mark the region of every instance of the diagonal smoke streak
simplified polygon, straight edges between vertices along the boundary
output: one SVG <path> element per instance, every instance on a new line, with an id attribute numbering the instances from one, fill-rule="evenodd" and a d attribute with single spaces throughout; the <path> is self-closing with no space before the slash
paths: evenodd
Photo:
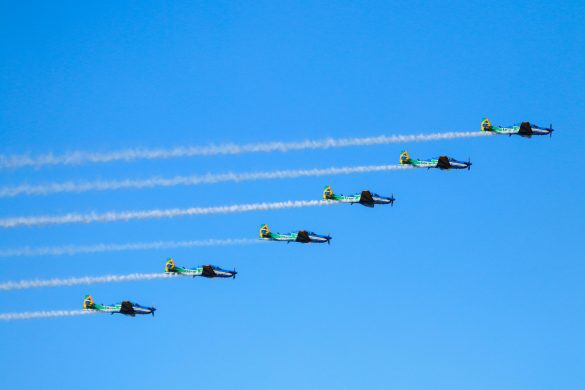
<path id="1" fill-rule="evenodd" d="M 21 320 L 25 320 L 43 318 L 67 317 L 74 316 L 87 315 L 97 313 L 93 311 L 75 310 L 57 310 L 53 311 L 42 311 L 32 312 L 10 313 L 6 313 L 0 314 L 0 321 Z"/>
<path id="2" fill-rule="evenodd" d="M 257 239 L 207 239 L 205 240 L 163 241 L 110 244 L 101 243 L 90 245 L 70 245 L 47 247 L 24 247 L 13 249 L 0 250 L 0 258 L 30 256 L 55 256 L 83 254 L 89 254 L 111 252 L 149 250 L 199 247 L 220 246 L 245 245 L 250 244 L 260 244 L 265 242 Z"/>
<path id="3" fill-rule="evenodd" d="M 66 286 L 89 285 L 101 283 L 123 282 L 134 281 L 154 280 L 159 279 L 168 279 L 178 276 L 174 274 L 162 273 L 132 273 L 134 274 L 122 275 L 111 275 L 92 277 L 88 276 L 84 277 L 58 278 L 43 280 L 35 280 L 11 281 L 0 283 L 0 290 L 12 290 L 36 288 L 47 287 L 61 287 Z"/>
<path id="4" fill-rule="evenodd" d="M 410 135 L 379 136 L 356 138 L 329 138 L 318 140 L 309 140 L 294 142 L 279 142 L 240 144 L 230 144 L 203 146 L 196 146 L 178 147 L 167 149 L 146 149 L 138 148 L 121 150 L 110 152 L 94 152 L 78 151 L 60 155 L 55 155 L 51 153 L 37 156 L 23 155 L 0 155 L 0 169 L 13 169 L 27 167 L 34 167 L 39 168 L 54 165 L 79 165 L 91 163 L 104 163 L 118 161 L 149 160 L 199 156 L 230 155 L 253 153 L 285 152 L 301 150 L 339 148 L 357 146 L 367 146 L 397 143 L 418 142 L 489 136 L 490 134 L 483 132 L 447 132 L 441 133 Z"/>
<path id="5" fill-rule="evenodd" d="M 22 226 L 32 226 L 66 224 L 82 223 L 86 224 L 99 222 L 102 223 L 122 221 L 168 218 L 186 216 L 237 213 L 283 209 L 325 206 L 335 204 L 324 200 L 311 200 L 307 201 L 290 201 L 267 203 L 243 204 L 226 206 L 165 209 L 161 209 L 98 213 L 92 212 L 83 214 L 79 213 L 72 213 L 54 216 L 42 216 L 0 218 L 0 228 L 12 228 Z"/>
<path id="6" fill-rule="evenodd" d="M 406 165 L 372 165 L 368 166 L 339 167 L 289 170 L 282 170 L 262 172 L 234 173 L 213 174 L 186 176 L 179 176 L 171 178 L 160 178 L 115 180 L 105 181 L 52 183 L 37 185 L 30 185 L 26 184 L 9 187 L 0 187 L 0 198 L 15 197 L 21 195 L 47 195 L 57 193 L 78 193 L 90 191 L 104 191 L 124 189 L 138 189 L 158 187 L 171 187 L 181 185 L 188 186 L 229 182 L 235 182 L 282 179 L 319 176 L 349 174 L 377 172 L 409 169 L 413 167 Z"/>

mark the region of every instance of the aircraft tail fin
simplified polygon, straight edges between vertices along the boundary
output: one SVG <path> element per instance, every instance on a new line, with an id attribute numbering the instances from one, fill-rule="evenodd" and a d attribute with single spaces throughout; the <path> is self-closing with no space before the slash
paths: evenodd
<path id="1" fill-rule="evenodd" d="M 327 200 L 329 199 L 333 199 L 334 193 L 331 187 L 332 186 L 328 186 L 330 185 L 326 186 L 323 192 L 323 199 Z"/>
<path id="2" fill-rule="evenodd" d="M 172 258 L 168 258 L 165 265 L 165 272 L 173 272 L 175 268 L 175 264 L 173 259 Z"/>
<path id="3" fill-rule="evenodd" d="M 263 224 L 260 229 L 259 232 L 260 239 L 261 238 L 265 238 L 270 237 L 270 230 L 267 224 Z"/>
<path id="4" fill-rule="evenodd" d="M 481 123 L 481 131 L 490 131 L 492 127 L 492 126 L 488 118 L 486 116 Z"/>
<path id="5" fill-rule="evenodd" d="M 94 302 L 92 297 L 90 296 L 92 295 L 86 295 L 83 302 L 83 309 L 92 309 L 94 305 Z"/>
<path id="6" fill-rule="evenodd" d="M 411 160 L 409 155 L 407 151 L 403 151 L 400 156 L 400 164 L 409 164 Z"/>

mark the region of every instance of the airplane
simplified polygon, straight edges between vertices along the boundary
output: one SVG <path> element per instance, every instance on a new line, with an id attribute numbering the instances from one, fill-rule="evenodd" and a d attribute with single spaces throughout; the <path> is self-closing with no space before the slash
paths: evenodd
<path id="1" fill-rule="evenodd" d="M 356 203 L 360 204 L 366 207 L 373 208 L 376 204 L 380 205 L 389 204 L 393 206 L 395 199 L 393 196 L 389 197 L 384 197 L 372 192 L 365 190 L 360 193 L 353 195 L 349 196 L 345 196 L 340 194 L 335 194 L 330 186 L 326 186 L 323 192 L 323 199 L 328 200 L 337 201 L 343 203 L 349 203 L 352 205 Z"/>
<path id="2" fill-rule="evenodd" d="M 411 159 L 407 151 L 403 151 L 400 156 L 400 164 L 409 164 L 417 168 L 438 168 L 442 170 L 457 169 L 469 169 L 472 164 L 470 161 L 466 162 L 460 161 L 450 157 L 446 156 L 441 156 L 437 158 L 433 158 L 428 160 Z"/>
<path id="3" fill-rule="evenodd" d="M 269 228 L 267 224 L 261 226 L 259 235 L 261 240 L 278 241 L 283 241 L 288 243 L 292 242 L 307 243 L 323 243 L 327 242 L 329 245 L 332 237 L 328 235 L 319 235 L 315 233 L 304 230 L 299 231 L 286 234 L 276 233 L 272 233 Z"/>
<path id="4" fill-rule="evenodd" d="M 235 278 L 237 273 L 235 270 L 231 271 L 225 270 L 219 267 L 211 265 L 204 265 L 194 268 L 187 268 L 175 266 L 174 260 L 172 258 L 168 258 L 165 265 L 165 273 L 173 273 L 179 275 L 191 276 L 193 277 L 200 276 L 208 278 Z"/>
<path id="5" fill-rule="evenodd" d="M 484 118 L 481 124 L 481 131 L 490 132 L 497 134 L 508 135 L 518 135 L 529 138 L 535 135 L 550 135 L 552 138 L 552 132 L 554 131 L 551 124 L 549 128 L 546 128 L 538 126 L 529 122 L 524 122 L 511 126 L 492 126 L 488 118 Z"/>
<path id="6" fill-rule="evenodd" d="M 92 297 L 90 295 L 86 295 L 83 302 L 83 310 L 90 310 L 114 314 L 117 313 L 128 315 L 133 317 L 137 314 L 150 314 L 154 315 L 156 308 L 152 307 L 147 307 L 128 301 L 124 301 L 120 303 L 116 304 L 109 305 L 95 304 Z"/>

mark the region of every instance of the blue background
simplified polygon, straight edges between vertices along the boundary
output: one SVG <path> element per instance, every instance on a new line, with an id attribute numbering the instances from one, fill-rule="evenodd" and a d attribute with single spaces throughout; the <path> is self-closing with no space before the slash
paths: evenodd
<path id="1" fill-rule="evenodd" d="M 368 389 L 582 389 L 585 385 L 583 222 L 583 119 L 585 95 L 585 5 L 584 1 L 400 2 L 189 2 L 2 2 L 0 8 L 0 154 L 82 151 L 108 151 L 133 147 L 163 148 L 172 146 L 458 131 L 478 131 L 483 116 L 504 125 L 526 120 L 558 129 L 552 138 L 501 137 L 357 148 L 15 170 L 0 171 L 0 185 L 228 172 L 396 163 L 404 146 L 416 158 L 446 154 L 475 163 L 470 172 L 410 171 L 316 178 L 1 199 L 0 217 L 73 212 L 185 207 L 320 198 L 325 183 L 345 194 L 367 189 L 397 196 L 395 208 L 344 206 L 117 223 L 4 229 L 0 236 L 0 248 L 107 242 L 255 237 L 262 222 L 281 232 L 304 228 L 333 235 L 332 245 L 260 245 L 1 259 L 1 281 L 24 279 L 163 271 L 165 257 L 173 256 L 179 265 L 215 264 L 240 271 L 237 280 L 186 279 L 2 292 L 0 296 L 0 313 L 80 308 L 86 292 L 103 304 L 128 299 L 158 307 L 157 317 L 90 316 L 0 323 L 0 388 L 41 388 Z"/>

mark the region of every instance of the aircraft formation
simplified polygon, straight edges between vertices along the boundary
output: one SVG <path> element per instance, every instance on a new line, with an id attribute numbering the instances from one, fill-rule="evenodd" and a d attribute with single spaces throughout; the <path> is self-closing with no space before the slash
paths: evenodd
<path id="1" fill-rule="evenodd" d="M 323 200 L 338 203 L 358 204 L 370 208 L 375 206 L 388 205 L 393 206 L 395 201 L 394 195 L 388 196 L 383 196 L 368 190 L 364 190 L 353 195 L 344 195 L 334 193 L 330 185 L 326 185 L 322 195 Z M 273 233 L 267 224 L 263 224 L 259 231 L 259 239 L 266 241 L 276 241 L 289 243 L 314 244 L 330 243 L 332 239 L 330 235 L 318 234 L 308 230 L 302 230 L 286 233 Z M 399 164 L 420 168 L 446 170 L 470 170 L 472 164 L 470 160 L 462 161 L 445 155 L 424 159 L 413 159 L 405 149 L 400 155 Z M 164 271 L 167 275 L 212 278 L 235 278 L 237 274 L 236 270 L 226 270 L 214 265 L 208 264 L 190 268 L 176 266 L 173 258 L 167 258 Z M 83 302 L 83 310 L 114 314 L 117 313 L 133 317 L 137 315 L 150 314 L 154 317 L 155 307 L 148 307 L 126 300 L 119 303 L 107 305 L 95 304 L 91 295 L 85 295 Z M 526 122 L 509 126 L 493 126 L 487 117 L 481 123 L 481 131 L 499 135 L 516 135 L 527 138 L 534 136 L 551 135 L 553 131 L 552 124 L 547 128 Z"/>

